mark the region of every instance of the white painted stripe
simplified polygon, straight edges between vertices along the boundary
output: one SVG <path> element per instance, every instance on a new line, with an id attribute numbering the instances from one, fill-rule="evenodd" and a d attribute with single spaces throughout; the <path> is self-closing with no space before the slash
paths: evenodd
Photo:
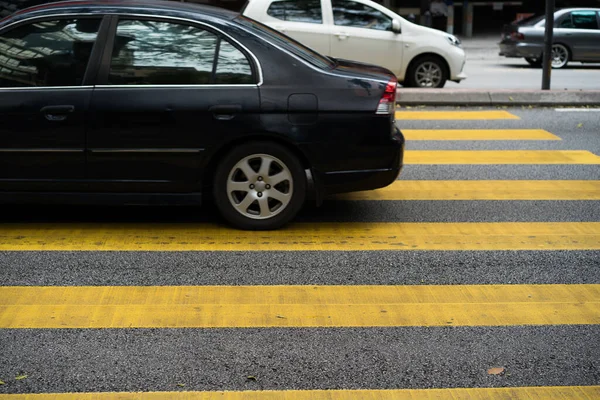
<path id="1" fill-rule="evenodd" d="M 600 108 L 559 108 L 555 109 L 555 111 L 560 112 L 600 112 Z"/>

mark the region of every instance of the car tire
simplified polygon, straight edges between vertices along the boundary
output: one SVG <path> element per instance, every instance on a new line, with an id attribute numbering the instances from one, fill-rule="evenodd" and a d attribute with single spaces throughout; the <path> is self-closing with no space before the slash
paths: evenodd
<path id="1" fill-rule="evenodd" d="M 448 78 L 449 73 L 448 73 L 446 65 L 440 57 L 432 55 L 427 55 L 418 58 L 412 61 L 407 71 L 407 75 L 406 82 L 408 87 L 425 88 L 443 88 Z"/>
<path id="2" fill-rule="evenodd" d="M 551 65 L 553 69 L 558 69 L 566 67 L 571 57 L 570 51 L 568 47 L 564 45 L 559 43 L 555 43 L 552 47 L 552 52 Z"/>
<path id="3" fill-rule="evenodd" d="M 251 230 L 269 230 L 278 229 L 292 220 L 303 206 L 306 196 L 306 179 L 303 167 L 297 157 L 284 146 L 271 142 L 261 141 L 247 143 L 234 147 L 222 160 L 215 171 L 213 193 L 217 206 L 225 220 L 238 229 Z"/>
<path id="4" fill-rule="evenodd" d="M 538 67 L 542 66 L 543 61 L 542 57 L 534 58 L 526 57 L 525 59 L 530 65 L 534 67 Z"/>

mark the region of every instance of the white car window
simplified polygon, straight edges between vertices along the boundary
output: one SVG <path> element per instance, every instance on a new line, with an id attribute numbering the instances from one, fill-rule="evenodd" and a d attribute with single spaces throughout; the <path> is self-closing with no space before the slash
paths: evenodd
<path id="1" fill-rule="evenodd" d="M 392 19 L 381 12 L 369 6 L 356 2 L 348 0 L 333 0 L 332 4 L 334 20 L 335 25 L 364 28 L 377 30 L 392 31 Z"/>
<path id="2" fill-rule="evenodd" d="M 269 7 L 267 11 L 268 15 L 281 20 L 295 22 L 322 24 L 322 12 L 320 0 L 284 0 L 282 1 L 274 1 Z"/>

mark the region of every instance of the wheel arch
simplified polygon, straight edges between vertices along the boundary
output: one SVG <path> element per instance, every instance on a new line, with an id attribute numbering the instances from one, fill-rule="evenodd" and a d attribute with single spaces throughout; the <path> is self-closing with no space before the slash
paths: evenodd
<path id="1" fill-rule="evenodd" d="M 442 66 L 445 70 L 447 76 L 450 77 L 450 66 L 448 62 L 445 57 L 437 53 L 430 51 L 420 53 L 414 56 L 408 64 L 406 70 L 405 76 L 404 78 L 404 82 L 410 81 L 409 74 L 414 65 L 421 59 L 427 57 L 432 57 L 436 58 L 442 62 Z"/>
<path id="2" fill-rule="evenodd" d="M 563 46 L 567 49 L 568 53 L 568 61 L 573 61 L 573 51 L 571 47 L 566 43 L 562 41 L 557 41 L 553 42 L 553 45 L 557 45 L 558 44 Z"/>
<path id="3" fill-rule="evenodd" d="M 264 132 L 260 132 L 237 137 L 227 142 L 221 144 L 210 154 L 200 177 L 203 191 L 212 186 L 218 163 L 227 153 L 237 146 L 247 143 L 259 141 L 269 141 L 283 146 L 294 154 L 298 159 L 304 169 L 312 168 L 308 157 L 302 152 L 300 148 L 281 136 Z"/>

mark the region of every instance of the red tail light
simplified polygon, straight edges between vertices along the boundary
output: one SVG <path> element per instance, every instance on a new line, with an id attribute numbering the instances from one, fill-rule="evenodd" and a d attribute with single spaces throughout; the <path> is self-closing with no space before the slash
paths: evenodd
<path id="1" fill-rule="evenodd" d="M 511 38 L 518 41 L 520 40 L 524 40 L 525 38 L 524 34 L 517 32 L 512 32 L 511 34 Z"/>
<path id="2" fill-rule="evenodd" d="M 383 94 L 379 102 L 377 109 L 376 114 L 381 114 L 386 115 L 394 113 L 395 109 L 395 105 L 397 85 L 397 81 L 395 77 L 388 82 L 386 86 Z"/>

